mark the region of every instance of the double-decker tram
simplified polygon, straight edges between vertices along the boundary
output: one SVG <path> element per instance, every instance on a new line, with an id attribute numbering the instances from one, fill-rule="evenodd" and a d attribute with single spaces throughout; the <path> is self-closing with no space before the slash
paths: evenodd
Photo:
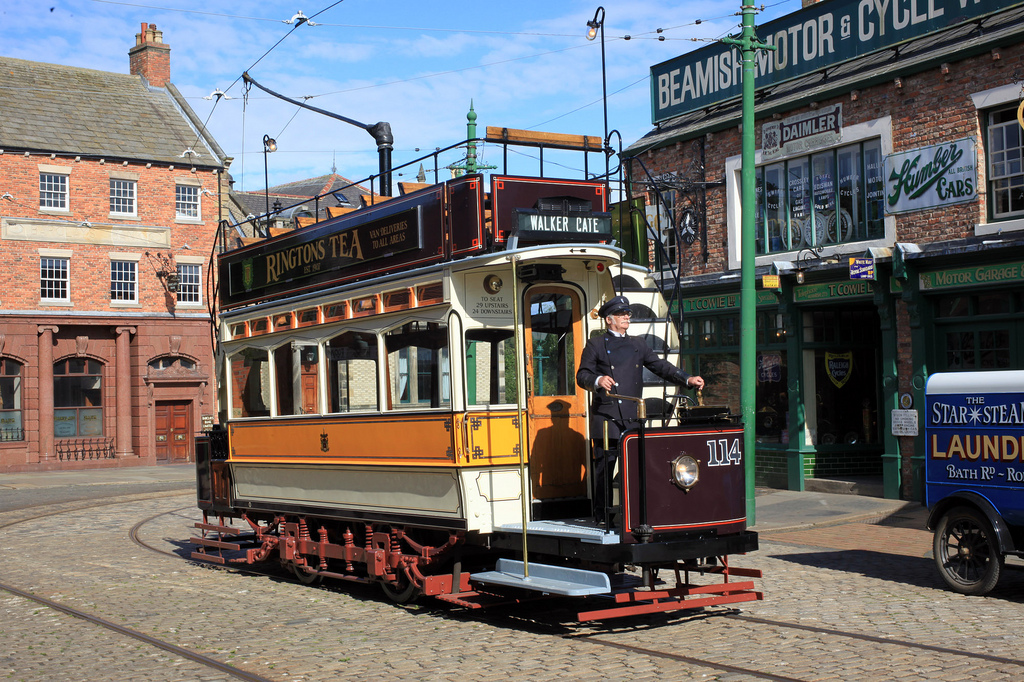
<path id="1" fill-rule="evenodd" d="M 218 362 L 220 423 L 201 440 L 197 455 L 199 506 L 203 512 L 193 558 L 224 563 L 281 562 L 305 583 L 329 578 L 378 584 L 396 602 L 427 595 L 470 607 L 546 594 L 580 597 L 580 620 L 760 600 L 752 579 L 761 573 L 731 565 L 728 556 L 757 549 L 757 534 L 746 529 L 742 426 L 726 413 L 659 409 L 656 418 L 622 436 L 615 514 L 597 517 L 592 510 L 588 392 L 574 380 L 587 339 L 604 328 L 595 311 L 629 281 L 628 296 L 650 315 L 630 328 L 667 352 L 678 346 L 665 302 L 644 268 L 622 263 L 622 250 L 613 245 L 612 221 L 604 182 L 470 173 L 284 234 L 250 243 L 220 255 Z"/>

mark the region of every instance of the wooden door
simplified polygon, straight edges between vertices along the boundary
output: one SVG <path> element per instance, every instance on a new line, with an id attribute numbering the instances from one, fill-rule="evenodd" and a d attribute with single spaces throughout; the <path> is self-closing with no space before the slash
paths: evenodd
<path id="1" fill-rule="evenodd" d="M 310 346 L 301 349 L 300 377 L 301 395 L 301 414 L 319 414 L 318 401 L 319 388 L 318 375 L 318 349 L 314 346 Z"/>
<path id="2" fill-rule="evenodd" d="M 576 386 L 575 377 L 584 343 L 580 299 L 575 291 L 567 287 L 546 285 L 529 288 L 525 293 L 524 312 L 530 474 L 534 499 L 545 500 L 586 497 L 586 392 Z"/>
<path id="3" fill-rule="evenodd" d="M 181 463 L 189 461 L 194 445 L 194 438 L 191 420 L 192 401 L 176 401 L 172 402 L 157 402 L 155 409 L 156 426 L 155 433 L 155 445 L 156 459 L 158 463 Z"/>

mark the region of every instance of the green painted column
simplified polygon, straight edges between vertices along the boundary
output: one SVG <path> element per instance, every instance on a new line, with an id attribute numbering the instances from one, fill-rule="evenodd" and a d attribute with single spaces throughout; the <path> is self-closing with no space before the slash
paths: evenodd
<path id="1" fill-rule="evenodd" d="M 756 524 L 755 493 L 755 462 L 756 354 L 755 227 L 756 196 L 755 191 L 755 57 L 758 49 L 774 49 L 757 40 L 755 34 L 755 6 L 745 4 L 740 7 L 743 15 L 741 38 L 725 38 L 722 42 L 740 47 L 742 54 L 742 134 L 741 179 L 742 192 L 741 243 L 740 347 L 741 411 L 744 426 L 744 451 L 747 523 L 751 525 Z"/>
<path id="2" fill-rule="evenodd" d="M 883 496 L 888 499 L 900 499 L 901 477 L 900 455 L 898 438 L 893 436 L 890 425 L 892 410 L 898 407 L 897 329 L 893 299 L 890 290 L 890 277 L 884 275 L 874 285 L 874 301 L 878 311 L 882 337 L 880 365 L 881 386 L 881 403 L 878 410 L 879 427 L 881 431 L 884 450 L 882 456 L 883 482 Z"/>
<path id="3" fill-rule="evenodd" d="M 787 490 L 803 491 L 805 487 L 804 447 L 805 415 L 802 393 L 804 383 L 803 374 L 802 341 L 802 316 L 800 310 L 793 304 L 793 286 L 791 278 L 783 278 L 783 302 L 780 306 L 780 312 L 786 317 L 787 333 L 787 389 L 789 416 L 787 424 L 789 442 L 786 450 L 787 466 Z"/>

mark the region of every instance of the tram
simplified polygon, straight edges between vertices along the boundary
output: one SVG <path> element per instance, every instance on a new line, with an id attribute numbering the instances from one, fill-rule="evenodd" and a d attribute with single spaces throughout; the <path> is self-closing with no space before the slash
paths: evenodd
<path id="1" fill-rule="evenodd" d="M 724 410 L 695 410 L 660 399 L 661 388 L 651 387 L 642 407 L 658 406 L 652 418 L 623 436 L 618 466 L 617 514 L 599 518 L 592 513 L 587 393 L 574 378 L 586 340 L 604 328 L 595 311 L 609 298 L 625 291 L 649 319 L 635 319 L 631 329 L 670 353 L 678 344 L 665 302 L 645 268 L 625 263 L 615 241 L 604 182 L 471 173 L 223 253 L 219 262 L 218 385 L 221 423 L 200 440 L 197 455 L 198 530 L 193 558 L 221 563 L 280 562 L 304 582 L 332 579 L 378 584 L 396 602 L 427 595 L 471 608 L 548 595 L 580 596 L 580 620 L 758 600 L 757 570 L 733 566 L 729 556 L 757 550 L 757 534 L 746 528 L 742 426 Z"/>

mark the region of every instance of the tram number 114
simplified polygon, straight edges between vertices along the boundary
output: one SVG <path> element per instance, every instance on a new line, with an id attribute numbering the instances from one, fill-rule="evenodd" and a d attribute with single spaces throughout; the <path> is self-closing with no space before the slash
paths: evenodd
<path id="1" fill-rule="evenodd" d="M 711 440 L 706 441 L 708 448 L 708 466 L 725 466 L 734 464 L 738 465 L 742 463 L 742 455 L 740 449 L 740 438 Z"/>

